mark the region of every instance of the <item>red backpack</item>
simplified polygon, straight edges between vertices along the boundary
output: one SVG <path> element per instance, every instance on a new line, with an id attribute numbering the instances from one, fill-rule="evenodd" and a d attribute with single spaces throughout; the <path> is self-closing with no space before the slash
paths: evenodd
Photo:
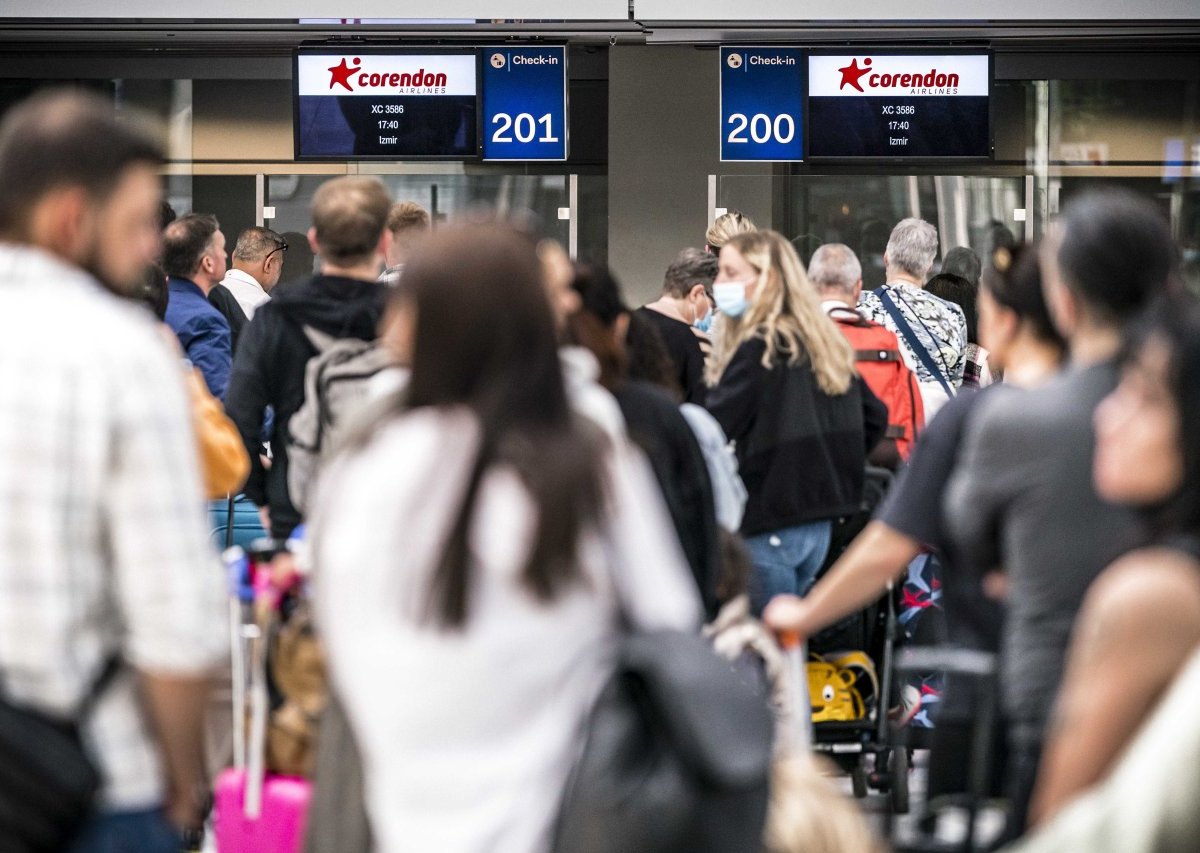
<path id="1" fill-rule="evenodd" d="M 858 371 L 871 390 L 887 407 L 889 415 L 886 437 L 894 440 L 901 458 L 908 460 L 915 439 L 924 426 L 924 409 L 916 377 L 903 360 L 896 335 L 883 326 L 867 320 L 850 308 L 834 308 L 829 313 L 855 351 Z"/>

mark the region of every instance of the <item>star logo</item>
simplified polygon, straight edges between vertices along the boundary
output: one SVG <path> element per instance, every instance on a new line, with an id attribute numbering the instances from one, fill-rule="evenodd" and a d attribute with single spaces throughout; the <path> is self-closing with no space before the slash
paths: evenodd
<path id="1" fill-rule="evenodd" d="M 844 67 L 837 69 L 842 75 L 842 79 L 839 87 L 839 91 L 847 85 L 849 85 L 856 89 L 861 93 L 866 93 L 860 83 L 860 79 L 871 70 L 872 60 L 869 58 L 864 59 L 864 67 L 860 68 L 857 63 L 857 58 L 854 58 L 849 66 Z"/>
<path id="2" fill-rule="evenodd" d="M 339 65 L 327 69 L 331 74 L 329 88 L 332 89 L 335 84 L 343 86 L 348 91 L 353 91 L 349 81 L 351 76 L 358 71 L 361 65 L 361 59 L 356 57 L 353 61 L 354 67 L 348 66 L 345 58 L 343 57 Z"/>

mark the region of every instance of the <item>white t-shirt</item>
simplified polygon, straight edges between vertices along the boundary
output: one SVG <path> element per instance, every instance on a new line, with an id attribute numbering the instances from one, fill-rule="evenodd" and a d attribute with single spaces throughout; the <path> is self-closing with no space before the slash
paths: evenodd
<path id="1" fill-rule="evenodd" d="M 335 463 L 327 475 L 312 524 L 317 608 L 334 680 L 362 748 L 367 805 L 379 850 L 451 853 L 534 853 L 548 849 L 562 791 L 582 743 L 585 719 L 612 669 L 619 633 L 616 587 L 630 619 L 641 628 L 697 629 L 702 615 L 698 596 L 647 463 L 625 440 L 619 438 L 605 468 L 613 499 L 607 547 L 596 533 L 582 539 L 579 559 L 587 579 L 549 604 L 539 602 L 519 580 L 537 524 L 530 498 L 514 472 L 499 467 L 484 475 L 470 537 L 476 559 L 468 622 L 461 631 L 443 630 L 421 621 L 432 571 L 461 498 L 479 437 L 476 423 L 465 409 L 419 409 L 381 427 L 365 448 Z"/>

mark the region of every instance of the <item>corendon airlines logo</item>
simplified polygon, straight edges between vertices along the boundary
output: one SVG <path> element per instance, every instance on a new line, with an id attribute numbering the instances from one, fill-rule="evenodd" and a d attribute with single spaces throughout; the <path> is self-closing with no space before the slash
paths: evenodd
<path id="1" fill-rule="evenodd" d="M 873 59 L 863 58 L 863 66 L 859 66 L 857 58 L 853 58 L 849 65 L 836 69 L 842 74 L 839 91 L 849 86 L 861 93 L 865 93 L 862 83 L 864 76 L 869 89 L 886 89 L 902 88 L 914 90 L 909 94 L 953 93 L 960 86 L 960 76 L 956 73 L 942 73 L 935 67 L 924 73 L 873 73 Z"/>
<path id="2" fill-rule="evenodd" d="M 849 85 L 861 92 L 865 91 L 859 82 L 863 76 L 869 72 L 872 61 L 870 58 L 864 60 L 864 68 L 859 68 L 857 62 L 857 58 L 854 58 L 850 65 L 837 70 L 842 74 L 842 79 L 839 86 L 839 90 Z"/>
<path id="3" fill-rule="evenodd" d="M 414 72 L 394 73 L 369 73 L 361 70 L 362 60 L 356 56 L 350 63 L 343 57 L 338 65 L 328 68 L 330 74 L 329 89 L 333 89 L 335 85 L 343 87 L 347 92 L 355 92 L 355 85 L 360 89 L 376 89 L 411 94 L 444 92 L 447 82 L 447 74 L 437 73 L 420 68 Z"/>

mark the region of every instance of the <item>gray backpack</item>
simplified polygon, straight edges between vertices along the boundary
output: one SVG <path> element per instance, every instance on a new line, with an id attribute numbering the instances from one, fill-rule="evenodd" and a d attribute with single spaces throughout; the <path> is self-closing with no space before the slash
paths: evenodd
<path id="1" fill-rule="evenodd" d="M 288 492 L 293 505 L 303 514 L 312 496 L 314 481 L 321 463 L 339 444 L 347 432 L 346 428 L 376 395 L 372 390 L 373 381 L 385 371 L 397 367 L 394 358 L 377 342 L 351 338 L 339 339 L 305 325 L 302 330 L 318 352 L 306 365 L 304 402 L 288 422 Z"/>

